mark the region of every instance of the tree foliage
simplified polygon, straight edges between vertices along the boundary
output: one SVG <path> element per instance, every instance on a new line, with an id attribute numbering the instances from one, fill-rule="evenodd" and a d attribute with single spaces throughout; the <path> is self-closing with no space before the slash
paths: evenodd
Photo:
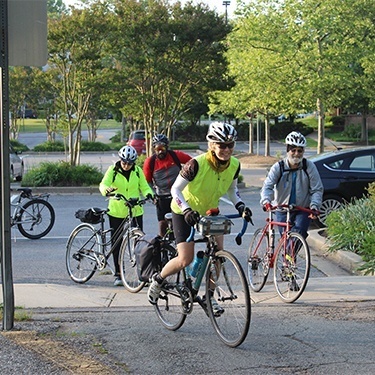
<path id="1" fill-rule="evenodd" d="M 328 0 L 324 2 L 316 0 L 306 0 L 302 2 L 297 0 L 276 1 L 272 0 L 254 0 L 242 5 L 239 12 L 242 16 L 236 20 L 234 30 L 228 38 L 229 49 L 227 55 L 229 63 L 229 73 L 234 79 L 236 84 L 221 102 L 219 93 L 212 94 L 217 105 L 213 109 L 226 109 L 235 110 L 238 115 L 254 112 L 277 115 L 281 113 L 294 114 L 300 111 L 310 111 L 315 107 L 319 117 L 319 130 L 318 153 L 323 152 L 324 126 L 324 118 L 325 108 L 339 107 L 355 88 L 357 83 L 352 65 L 363 55 L 360 42 L 369 31 L 370 24 L 365 21 L 369 14 L 364 9 L 370 10 L 372 2 L 363 0 L 351 0 L 343 2 L 338 0 Z"/>

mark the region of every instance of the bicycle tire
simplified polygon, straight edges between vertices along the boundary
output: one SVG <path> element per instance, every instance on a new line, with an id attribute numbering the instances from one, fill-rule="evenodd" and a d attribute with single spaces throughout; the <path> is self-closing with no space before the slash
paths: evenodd
<path id="1" fill-rule="evenodd" d="M 307 242 L 301 234 L 295 232 L 291 232 L 288 237 L 287 242 L 283 242 L 283 238 L 279 241 L 282 241 L 280 246 L 278 247 L 274 266 L 274 282 L 277 293 L 283 302 L 290 303 L 294 302 L 301 296 L 304 291 L 308 281 L 310 268 L 310 252 Z"/>
<path id="2" fill-rule="evenodd" d="M 269 259 L 267 254 L 269 246 L 269 242 L 268 235 L 262 236 L 263 228 L 258 228 L 255 232 L 252 238 L 249 249 L 248 264 L 247 263 L 248 272 L 248 276 L 250 288 L 255 292 L 260 292 L 263 288 L 267 280 L 269 272 Z"/>
<path id="3" fill-rule="evenodd" d="M 251 316 L 251 305 L 249 288 L 245 274 L 239 262 L 235 256 L 228 251 L 222 250 L 216 253 L 213 259 L 209 263 L 206 274 L 206 299 L 208 314 L 215 330 L 221 340 L 227 345 L 231 347 L 237 347 L 245 340 L 250 326 Z M 223 310 L 223 312 L 219 314 L 213 311 L 212 299 L 213 297 Z"/>
<path id="4" fill-rule="evenodd" d="M 68 274 L 73 281 L 77 283 L 84 283 L 91 279 L 97 268 L 97 262 L 93 252 L 99 253 L 99 249 L 100 237 L 95 228 L 88 224 L 80 224 L 74 229 L 69 237 L 66 248 L 66 266 Z"/>
<path id="5" fill-rule="evenodd" d="M 136 240 L 145 235 L 143 231 L 139 229 L 135 228 L 131 228 L 125 233 L 120 249 L 120 258 L 119 256 L 121 278 L 125 289 L 132 293 L 136 293 L 140 291 L 145 286 L 145 282 L 139 280 L 136 261 L 135 256 L 135 248 Z"/>
<path id="6" fill-rule="evenodd" d="M 158 318 L 161 322 L 163 326 L 169 330 L 174 331 L 178 330 L 184 323 L 186 319 L 187 315 L 184 311 L 184 304 L 181 298 L 181 294 L 176 288 L 177 285 L 182 286 L 186 285 L 186 280 L 184 271 L 180 271 L 176 274 L 174 274 L 166 278 L 166 284 L 162 289 L 159 297 L 157 302 L 154 306 L 154 309 Z"/>
<path id="7" fill-rule="evenodd" d="M 17 224 L 18 229 L 23 236 L 30 239 L 39 239 L 43 237 L 48 234 L 51 230 L 54 224 L 55 220 L 55 212 L 52 206 L 49 202 L 42 199 L 32 199 L 21 206 L 19 212 L 17 215 L 17 221 L 19 221 L 19 224 Z"/>

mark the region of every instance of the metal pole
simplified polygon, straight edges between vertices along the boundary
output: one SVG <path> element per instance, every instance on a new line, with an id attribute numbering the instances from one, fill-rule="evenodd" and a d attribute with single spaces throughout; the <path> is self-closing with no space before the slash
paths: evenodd
<path id="1" fill-rule="evenodd" d="M 0 233 L 2 286 L 3 296 L 3 329 L 8 330 L 12 329 L 14 324 L 14 297 L 11 255 L 10 215 L 10 174 L 9 151 L 9 101 L 8 85 L 9 81 L 8 72 L 8 20 L 7 16 L 8 4 L 8 0 L 0 1 L 1 33 L 1 57 L 0 68 L 1 72 L 0 95 L 0 117 L 1 123 L 0 134 L 1 142 L 0 161 L 1 159 L 0 168 L 1 176 L 0 180 L 1 202 L 1 229 Z"/>
<path id="2" fill-rule="evenodd" d="M 225 6 L 225 22 L 227 25 L 228 19 L 228 15 L 227 8 L 230 4 L 232 2 L 228 0 L 224 0 L 226 1 L 223 1 L 223 5 Z"/>

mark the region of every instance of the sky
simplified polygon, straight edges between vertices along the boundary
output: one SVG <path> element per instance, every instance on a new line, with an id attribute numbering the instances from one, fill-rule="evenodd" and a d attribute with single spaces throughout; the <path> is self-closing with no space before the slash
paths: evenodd
<path id="1" fill-rule="evenodd" d="M 223 4 L 223 0 L 201 0 L 199 1 L 197 0 L 197 3 L 200 2 L 207 4 L 211 9 L 215 9 L 219 14 L 224 14 L 225 12 L 225 7 Z M 230 0 L 230 4 L 227 8 L 228 16 L 229 18 L 234 13 L 236 6 L 236 0 Z M 75 0 L 63 0 L 66 5 L 70 5 L 72 4 L 79 3 L 79 1 Z M 183 2 L 184 4 L 184 0 L 180 0 L 182 4 Z"/>

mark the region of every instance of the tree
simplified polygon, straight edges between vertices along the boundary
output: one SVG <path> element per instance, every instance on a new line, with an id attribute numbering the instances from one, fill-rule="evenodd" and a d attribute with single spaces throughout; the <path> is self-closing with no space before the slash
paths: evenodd
<path id="1" fill-rule="evenodd" d="M 61 18 L 50 22 L 48 39 L 49 45 L 49 68 L 57 71 L 61 81 L 57 83 L 60 94 L 57 104 L 61 114 L 60 121 L 65 128 L 68 138 L 68 147 L 71 165 L 79 165 L 82 123 L 88 111 L 91 99 L 103 86 L 102 75 L 102 49 L 105 42 L 106 28 L 107 24 L 105 14 L 105 7 L 99 3 L 88 8 L 72 10 L 70 15 L 62 15 Z"/>
<path id="2" fill-rule="evenodd" d="M 110 6 L 113 10 L 112 27 L 110 34 L 109 52 L 114 58 L 114 68 L 119 74 L 122 90 L 121 96 L 123 104 L 122 108 L 123 114 L 131 114 L 134 119 L 142 121 L 147 135 L 162 131 L 169 135 L 171 128 L 182 115 L 187 112 L 198 91 L 202 94 L 217 87 L 217 77 L 221 77 L 226 67 L 222 54 L 226 47 L 221 42 L 229 30 L 222 18 L 202 4 L 193 6 L 190 2 L 182 8 L 180 2 L 170 6 L 164 1 L 152 0 L 146 1 L 124 0 L 114 0 Z"/>
<path id="3" fill-rule="evenodd" d="M 351 29 L 357 15 L 353 10 L 356 0 L 344 2 L 337 0 L 329 0 L 322 2 L 315 0 L 307 0 L 302 2 L 295 0 L 277 1 L 263 0 L 249 2 L 240 9 L 241 16 L 236 23 L 235 28 L 228 39 L 229 46 L 228 55 L 230 74 L 234 77 L 236 85 L 231 91 L 236 99 L 241 102 L 240 109 L 249 112 L 261 110 L 266 116 L 271 113 L 295 113 L 304 108 L 312 108 L 315 104 L 319 117 L 318 154 L 324 151 L 324 107 L 338 106 L 348 95 L 348 90 L 354 86 L 353 74 L 350 65 L 355 60 L 359 45 L 352 41 L 357 34 Z M 219 95 L 215 94 L 216 101 Z"/>
<path id="4" fill-rule="evenodd" d="M 10 132 L 10 139 L 18 139 L 19 132 L 21 123 L 20 119 L 22 112 L 22 108 L 25 108 L 29 96 L 29 92 L 32 80 L 31 72 L 31 68 L 18 66 L 16 67 L 10 67 L 9 72 L 9 108 L 11 113 Z"/>

